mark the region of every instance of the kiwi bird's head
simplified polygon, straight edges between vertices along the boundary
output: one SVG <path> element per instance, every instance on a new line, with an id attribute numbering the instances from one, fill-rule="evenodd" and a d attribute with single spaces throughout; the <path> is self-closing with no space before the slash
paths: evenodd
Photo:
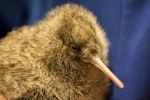
<path id="1" fill-rule="evenodd" d="M 105 34 L 103 30 L 99 25 L 96 20 L 96 19 L 92 13 L 88 11 L 84 8 L 83 7 L 72 4 L 69 4 L 62 6 L 55 9 L 53 11 L 49 16 L 49 19 L 53 18 L 56 23 L 52 24 L 56 27 L 53 28 L 56 29 L 56 33 L 55 33 L 60 40 L 61 40 L 63 45 L 62 44 L 63 53 L 68 56 L 71 60 L 84 62 L 93 64 L 94 66 L 98 68 L 103 72 L 111 79 L 121 88 L 125 87 L 124 86 L 122 82 L 110 71 L 106 65 L 108 63 L 107 62 L 108 42 L 106 38 Z"/>

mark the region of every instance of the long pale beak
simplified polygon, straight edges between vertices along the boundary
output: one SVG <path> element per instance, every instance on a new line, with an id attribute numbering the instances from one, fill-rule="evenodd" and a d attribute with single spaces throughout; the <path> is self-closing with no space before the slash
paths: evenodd
<path id="1" fill-rule="evenodd" d="M 124 84 L 113 74 L 105 64 L 101 61 L 99 57 L 95 56 L 97 57 L 93 57 L 91 63 L 94 65 L 107 75 L 118 87 L 123 88 L 124 88 Z"/>

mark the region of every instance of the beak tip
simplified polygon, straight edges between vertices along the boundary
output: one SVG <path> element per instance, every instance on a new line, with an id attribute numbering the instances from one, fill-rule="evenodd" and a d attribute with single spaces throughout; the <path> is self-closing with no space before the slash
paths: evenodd
<path id="1" fill-rule="evenodd" d="M 120 86 L 121 89 L 125 88 L 124 87 L 124 85 Z"/>
<path id="2" fill-rule="evenodd" d="M 119 83 L 117 84 L 119 88 L 123 89 L 125 87 L 123 83 L 120 81 L 121 82 L 117 82 Z"/>

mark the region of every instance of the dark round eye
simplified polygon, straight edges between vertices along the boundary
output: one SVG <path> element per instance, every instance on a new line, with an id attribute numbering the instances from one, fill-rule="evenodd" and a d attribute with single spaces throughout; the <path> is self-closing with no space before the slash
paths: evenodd
<path id="1" fill-rule="evenodd" d="M 73 44 L 72 43 L 71 48 L 73 51 L 79 51 L 80 49 L 80 47 Z"/>

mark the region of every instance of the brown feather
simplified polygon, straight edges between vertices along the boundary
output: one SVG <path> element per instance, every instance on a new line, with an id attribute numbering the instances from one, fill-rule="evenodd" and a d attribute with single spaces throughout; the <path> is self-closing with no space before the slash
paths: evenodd
<path id="1" fill-rule="evenodd" d="M 96 19 L 92 13 L 81 6 L 80 6 L 71 3 L 58 7 L 54 9 L 47 14 L 45 18 L 35 25 L 31 26 L 24 26 L 14 30 L 8 33 L 6 37 L 0 40 L 0 92 L 6 96 L 7 100 L 105 100 L 105 96 L 108 94 L 109 86 L 109 80 L 101 71 L 91 64 L 80 60 L 83 58 L 87 58 L 91 55 L 98 55 L 105 64 L 108 65 L 107 55 L 108 49 L 108 42 L 104 32 L 97 22 Z M 79 50 L 74 52 L 71 48 L 72 45 L 78 46 L 73 48 Z"/>

